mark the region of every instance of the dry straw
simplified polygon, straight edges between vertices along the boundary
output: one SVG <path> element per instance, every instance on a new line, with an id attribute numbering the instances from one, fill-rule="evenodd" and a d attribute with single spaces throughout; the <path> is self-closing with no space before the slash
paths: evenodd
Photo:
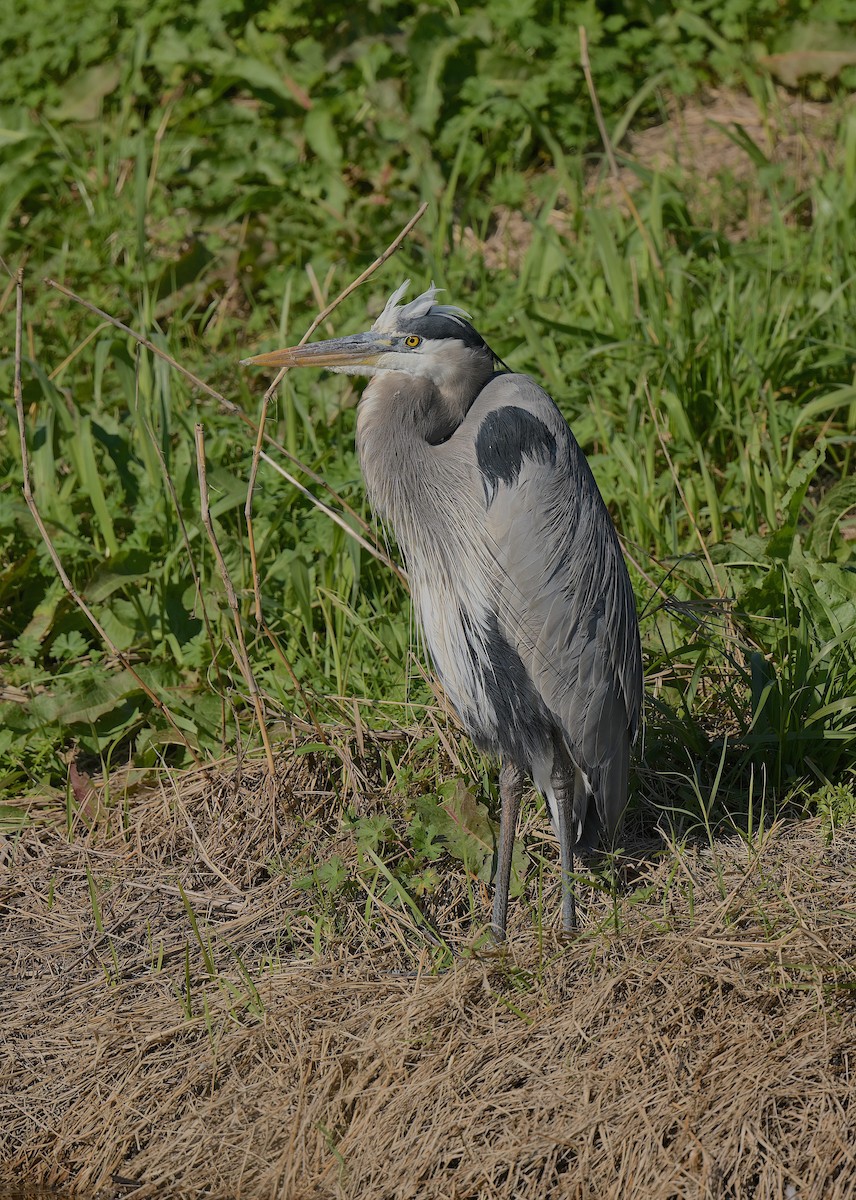
<path id="1" fill-rule="evenodd" d="M 3 962 L 0 1160 L 4 1177 L 92 1196 L 336 1197 L 585 1198 L 764 1197 L 839 1200 L 853 1196 L 856 1162 L 854 830 L 825 843 L 816 825 L 774 829 L 757 842 L 683 848 L 624 862 L 621 898 L 584 888 L 585 925 L 576 943 L 563 947 L 537 925 L 535 881 L 516 906 L 507 957 L 467 956 L 477 932 L 468 902 L 474 883 L 460 865 L 444 862 L 442 887 L 425 911 L 453 955 L 445 960 L 404 906 L 367 909 L 367 894 L 380 896 L 341 821 L 342 761 L 359 764 L 362 812 L 386 811 L 400 828 L 404 803 L 372 773 L 382 744 L 364 730 L 365 761 L 341 732 L 338 755 L 300 747 L 277 759 L 276 810 L 269 808 L 266 768 L 245 764 L 239 779 L 224 768 L 196 770 L 119 810 L 90 806 L 91 826 L 72 841 L 48 829 L 27 829 L 7 854 L 0 939 Z M 328 931 L 319 953 L 317 917 L 300 884 L 308 866 L 336 853 L 355 886 L 332 898 Z M 558 912 L 558 870 L 548 869 L 541 911 Z M 419 740 L 415 730 L 398 732 L 404 764 Z M 487 895 L 476 881 L 475 913 L 487 912 Z"/>

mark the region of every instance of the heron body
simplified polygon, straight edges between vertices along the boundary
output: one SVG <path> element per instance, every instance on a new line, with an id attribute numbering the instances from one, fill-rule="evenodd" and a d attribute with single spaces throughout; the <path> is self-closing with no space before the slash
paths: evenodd
<path id="1" fill-rule="evenodd" d="M 465 729 L 480 748 L 500 757 L 501 819 L 493 929 L 499 939 L 505 935 L 512 848 L 525 777 L 546 797 L 560 844 L 563 873 L 563 926 L 567 933 L 574 928 L 573 854 L 613 839 L 627 800 L 630 748 L 638 727 L 643 683 L 636 607 L 617 536 L 588 464 L 569 427 L 549 395 L 529 376 L 507 372 L 459 308 L 437 304 L 435 288 L 402 306 L 403 286 L 393 295 L 370 332 L 257 357 L 261 365 L 318 365 L 372 376 L 357 409 L 357 449 L 372 508 L 392 527 L 404 557 L 419 623 L 438 676 Z"/>

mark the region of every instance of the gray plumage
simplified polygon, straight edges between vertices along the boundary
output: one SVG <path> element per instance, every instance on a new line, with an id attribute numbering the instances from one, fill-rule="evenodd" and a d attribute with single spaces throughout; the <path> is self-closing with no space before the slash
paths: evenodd
<path id="1" fill-rule="evenodd" d="M 642 679 L 638 626 L 632 590 L 615 531 L 582 451 L 551 397 L 528 376 L 506 371 L 460 309 L 437 304 L 434 287 L 409 304 L 399 305 L 406 284 L 394 294 L 370 332 L 247 360 L 265 365 L 325 365 L 334 370 L 372 375 L 357 412 L 357 449 L 370 500 L 377 513 L 392 526 L 406 562 L 413 599 L 426 644 L 444 688 L 468 733 L 481 748 L 501 757 L 501 827 L 493 926 L 496 937 L 504 937 L 513 840 L 524 779 L 527 775 L 547 799 L 560 842 L 563 871 L 563 925 L 566 932 L 574 928 L 573 852 L 611 844 L 626 803 L 630 748 L 639 723 Z"/>

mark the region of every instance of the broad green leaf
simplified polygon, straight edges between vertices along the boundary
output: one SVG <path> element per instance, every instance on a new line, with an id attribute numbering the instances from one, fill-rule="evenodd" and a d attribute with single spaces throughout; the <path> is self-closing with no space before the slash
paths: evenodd
<path id="1" fill-rule="evenodd" d="M 329 168 L 338 169 L 342 160 L 342 148 L 330 114 L 322 107 L 316 106 L 306 115 L 303 125 L 303 130 L 308 144 L 312 150 Z"/>
<path id="2" fill-rule="evenodd" d="M 63 90 L 63 98 L 60 104 L 47 110 L 48 114 L 54 121 L 95 121 L 100 115 L 104 98 L 112 93 L 120 83 L 121 71 L 119 61 L 109 60 L 103 63 L 88 69 L 66 83 Z"/>
<path id="3" fill-rule="evenodd" d="M 93 604 L 102 603 L 116 591 L 121 588 L 141 580 L 149 581 L 154 561 L 149 553 L 141 549 L 124 549 L 109 559 L 86 586 L 85 591 L 87 600 Z"/>
<path id="4" fill-rule="evenodd" d="M 72 676 L 53 692 L 44 693 L 36 697 L 33 703 L 34 713 L 41 722 L 57 722 L 63 724 L 92 723 L 139 690 L 139 685 L 129 673 L 122 671 L 114 675 L 89 676 L 84 687 L 75 686 Z"/>

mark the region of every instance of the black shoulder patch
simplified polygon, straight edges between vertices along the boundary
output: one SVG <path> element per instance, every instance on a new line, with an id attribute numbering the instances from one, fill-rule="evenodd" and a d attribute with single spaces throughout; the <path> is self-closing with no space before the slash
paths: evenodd
<path id="1" fill-rule="evenodd" d="M 480 425 L 476 438 L 477 463 L 481 471 L 487 504 L 491 505 L 500 482 L 510 486 L 517 481 L 522 468 L 524 456 L 554 465 L 556 460 L 556 439 L 546 425 L 528 410 L 510 405 L 488 413 Z"/>

